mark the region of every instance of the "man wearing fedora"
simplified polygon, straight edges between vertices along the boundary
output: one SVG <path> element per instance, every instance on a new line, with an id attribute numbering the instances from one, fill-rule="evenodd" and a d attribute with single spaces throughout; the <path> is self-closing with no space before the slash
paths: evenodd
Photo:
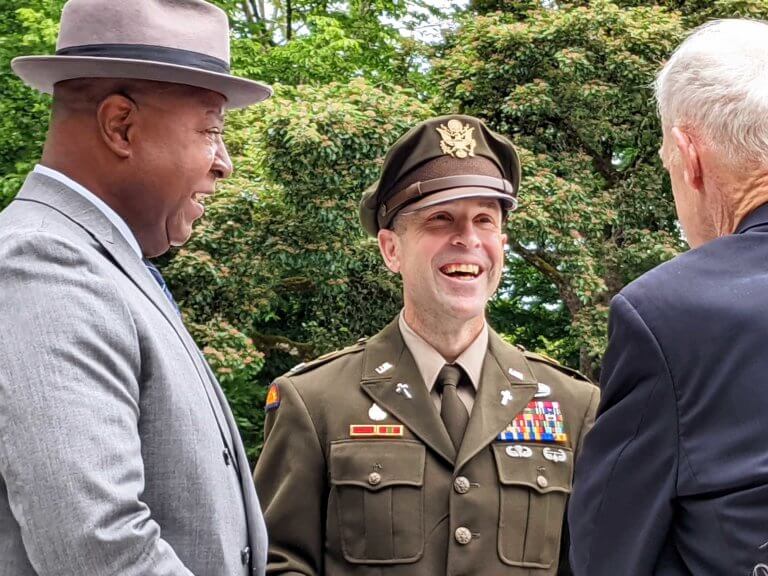
<path id="1" fill-rule="evenodd" d="M 390 324 L 372 338 L 299 367 L 273 382 L 268 395 L 264 448 L 254 473 L 270 535 L 268 575 L 399 576 L 549 576 L 568 573 L 567 536 L 563 529 L 566 504 L 571 491 L 574 460 L 596 411 L 599 391 L 577 373 L 543 357 L 509 345 L 486 324 L 485 305 L 496 290 L 504 263 L 506 213 L 515 207 L 521 170 L 514 146 L 474 117 L 456 115 L 430 119 L 405 134 L 386 155 L 380 179 L 364 194 L 361 207 L 362 227 L 377 240 L 386 267 L 402 277 L 404 309 Z"/>
<path id="2" fill-rule="evenodd" d="M 12 69 L 30 86 L 53 95 L 52 119 L 42 158 L 10 206 L 0 215 L 0 505 L 0 576 L 17 576 L 223 576 L 264 574 L 266 533 L 241 439 L 222 390 L 186 329 L 163 277 L 148 260 L 189 239 L 193 222 L 204 214 L 203 200 L 232 169 L 222 137 L 223 112 L 268 98 L 270 88 L 229 74 L 228 22 L 225 13 L 203 0 L 70 0 L 63 9 L 56 55 L 16 58 Z"/>

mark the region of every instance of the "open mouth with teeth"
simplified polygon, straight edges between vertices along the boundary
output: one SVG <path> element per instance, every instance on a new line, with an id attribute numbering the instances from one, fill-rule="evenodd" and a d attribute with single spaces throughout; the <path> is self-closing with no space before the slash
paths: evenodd
<path id="1" fill-rule="evenodd" d="M 440 267 L 440 271 L 447 276 L 457 279 L 464 280 L 471 280 L 478 277 L 482 271 L 479 265 L 473 264 L 465 264 L 451 263 Z"/>

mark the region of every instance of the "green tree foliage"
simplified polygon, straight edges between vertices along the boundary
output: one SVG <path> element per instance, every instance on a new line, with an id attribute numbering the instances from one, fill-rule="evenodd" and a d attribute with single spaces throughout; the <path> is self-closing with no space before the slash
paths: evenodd
<path id="1" fill-rule="evenodd" d="M 570 316 L 570 338 L 578 346 L 581 369 L 594 375 L 595 361 L 604 347 L 607 306 L 611 297 L 631 279 L 682 249 L 671 197 L 657 153 L 660 133 L 650 87 L 656 69 L 682 38 L 685 30 L 680 14 L 652 6 L 621 8 L 607 0 L 596 0 L 581 6 L 561 5 L 556 9 L 529 2 L 525 11 L 498 12 L 464 20 L 458 32 L 449 38 L 443 58 L 436 63 L 443 109 L 459 109 L 484 118 L 520 145 L 524 173 L 520 210 L 511 217 L 508 229 L 511 249 L 555 287 Z M 511 284 L 524 291 L 527 271 L 512 268 Z M 541 298 L 541 285 L 534 284 L 529 298 Z M 553 307 L 553 315 L 561 318 L 559 309 Z"/>
<path id="2" fill-rule="evenodd" d="M 385 92 L 360 79 L 347 83 L 334 83 L 321 87 L 278 87 L 275 98 L 230 117 L 227 137 L 237 174 L 221 184 L 191 242 L 175 253 L 163 270 L 195 331 L 195 335 L 222 375 L 221 365 L 229 369 L 221 379 L 251 448 L 259 446 L 264 390 L 270 379 L 296 364 L 374 333 L 392 318 L 401 305 L 399 283 L 382 265 L 375 242 L 365 237 L 356 218 L 361 191 L 376 178 L 382 156 L 397 137 L 415 123 L 430 115 L 430 111 L 402 89 L 392 88 Z M 256 386 L 253 369 L 261 360 L 252 356 L 254 348 L 266 355 L 267 365 Z"/>
<path id="3" fill-rule="evenodd" d="M 28 54 L 45 54 L 53 52 L 58 28 L 58 18 L 64 0 L 31 0 L 23 2 L 11 2 L 7 0 L 0 0 L 0 134 L 4 135 L 0 141 L 0 210 L 14 197 L 24 178 L 39 157 L 45 135 L 50 97 L 32 92 L 11 72 L 10 61 L 16 56 Z"/>
<path id="4" fill-rule="evenodd" d="M 189 244 L 163 258 L 163 270 L 184 311 L 186 322 L 222 382 L 252 455 L 259 450 L 266 383 L 292 365 L 376 332 L 400 307 L 400 284 L 382 265 L 373 241 L 364 237 L 357 222 L 357 203 L 363 189 L 374 180 L 386 149 L 410 126 L 433 113 L 423 101 L 439 112 L 463 111 L 486 119 L 494 128 L 510 136 L 520 148 L 524 171 L 520 210 L 509 219 L 510 256 L 499 293 L 490 306 L 491 323 L 511 340 L 548 353 L 594 375 L 605 341 L 606 311 L 611 296 L 639 274 L 683 249 L 666 178 L 657 156 L 660 132 L 649 85 L 660 64 L 692 27 L 712 17 L 737 16 L 768 17 L 765 0 L 582 0 L 476 0 L 436 52 L 429 74 L 422 72 L 428 49 L 400 35 L 396 22 L 414 5 L 434 11 L 429 0 L 409 4 L 399 0 L 355 1 L 343 4 L 303 0 L 214 0 L 228 12 L 233 28 L 233 68 L 236 73 L 278 85 L 273 100 L 229 116 L 226 139 L 235 162 L 235 175 L 221 185 Z M 0 1 L 0 123 L 0 208 L 15 194 L 23 177 L 39 156 L 47 121 L 49 98 L 30 91 L 9 72 L 9 60 L 16 55 L 52 53 L 62 0 Z M 422 16 L 407 19 L 415 27 Z"/>
<path id="5" fill-rule="evenodd" d="M 528 266 L 513 261 L 504 280 L 517 297 L 501 295 L 490 311 L 493 317 L 518 319 L 513 332 L 519 342 L 546 351 L 596 377 L 606 338 L 608 302 L 626 283 L 685 248 L 677 224 L 669 183 L 657 155 L 661 140 L 651 87 L 656 70 L 692 28 L 715 17 L 768 17 L 768 6 L 763 0 L 669 0 L 657 2 L 622 0 L 547 1 L 543 0 L 476 0 L 457 32 L 448 37 L 433 74 L 441 89 L 437 107 L 445 111 L 458 109 L 484 118 L 520 145 L 524 170 L 520 211 L 509 220 L 510 247 Z M 534 324 L 533 334 L 519 326 Z M 531 270 L 539 277 L 532 282 Z"/>

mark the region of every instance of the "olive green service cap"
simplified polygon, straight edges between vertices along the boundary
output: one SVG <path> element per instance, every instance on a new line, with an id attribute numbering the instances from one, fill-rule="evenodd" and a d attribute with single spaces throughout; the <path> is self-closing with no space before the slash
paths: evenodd
<path id="1" fill-rule="evenodd" d="M 517 206 L 517 193 L 521 176 L 519 159 L 515 148 L 507 138 L 491 130 L 479 119 L 464 115 L 449 115 L 430 119 L 415 126 L 397 141 L 386 155 L 380 178 L 364 192 L 360 207 L 361 224 L 369 234 L 375 237 L 380 229 L 390 227 L 397 213 L 408 213 L 433 205 L 463 198 L 484 197 L 500 199 L 504 210 L 514 210 Z"/>

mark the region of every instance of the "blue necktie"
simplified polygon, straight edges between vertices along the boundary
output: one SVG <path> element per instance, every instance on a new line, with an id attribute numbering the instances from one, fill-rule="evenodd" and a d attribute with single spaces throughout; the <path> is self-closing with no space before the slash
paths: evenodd
<path id="1" fill-rule="evenodd" d="M 181 312 L 161 273 L 156 266 L 147 259 L 143 259 L 144 264 L 154 279 L 160 287 L 163 293 L 174 308 L 179 316 L 181 316 Z"/>

